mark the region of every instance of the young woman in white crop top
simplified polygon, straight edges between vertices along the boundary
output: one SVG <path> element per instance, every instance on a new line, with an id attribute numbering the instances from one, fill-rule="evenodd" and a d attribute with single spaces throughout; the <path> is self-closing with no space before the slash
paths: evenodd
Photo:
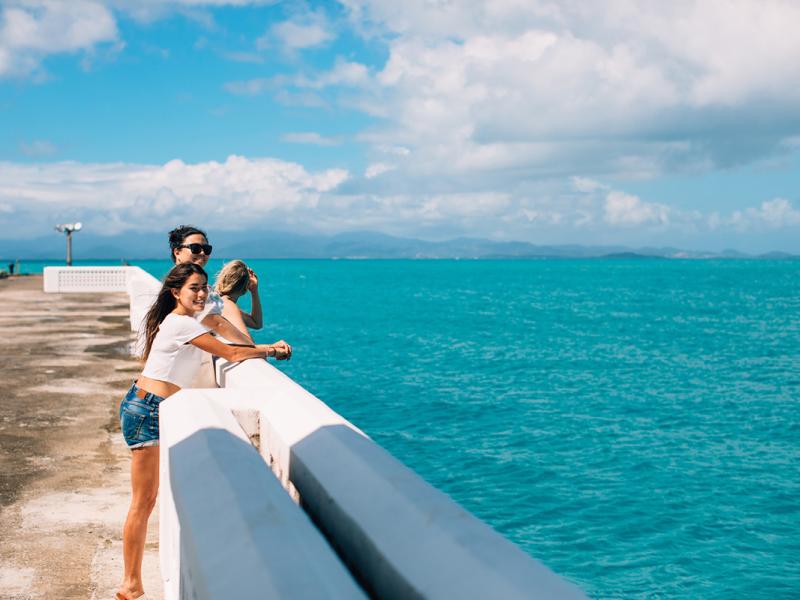
<path id="1" fill-rule="evenodd" d="M 202 230 L 192 225 L 180 225 L 169 232 L 170 257 L 175 264 L 193 263 L 204 268 L 211 257 L 213 247 L 208 241 L 206 233 Z M 204 308 L 195 314 L 194 318 L 205 326 L 232 343 L 247 344 L 252 343 L 246 328 L 235 326 L 223 316 L 224 301 L 217 292 L 210 288 L 208 294 Z M 260 315 L 261 305 L 257 287 L 252 296 L 253 310 Z M 208 361 L 208 354 L 203 358 Z"/>
<path id="2" fill-rule="evenodd" d="M 205 268 L 211 256 L 213 248 L 203 230 L 191 225 L 179 225 L 168 233 L 170 259 L 176 264 L 193 263 Z M 223 299 L 210 287 L 204 309 L 194 315 L 196 320 L 230 343 L 250 345 L 254 342 L 248 334 L 247 327 L 242 324 L 234 324 L 223 314 Z M 212 357 L 203 351 L 201 366 L 194 381 L 186 387 L 200 388 L 216 386 Z M 260 299 L 256 288 L 252 298 L 254 312 L 260 309 Z"/>
<path id="3" fill-rule="evenodd" d="M 208 328 L 194 317 L 204 309 L 208 295 L 207 274 L 195 263 L 183 263 L 175 266 L 166 277 L 155 302 L 145 318 L 144 369 L 120 405 L 121 429 L 126 442 L 133 451 L 131 463 L 132 498 L 123 533 L 124 579 L 116 596 L 118 600 L 134 600 L 144 595 L 141 574 L 141 566 L 148 520 L 155 503 L 158 489 L 159 449 L 158 411 L 160 402 L 191 383 L 199 366 L 204 351 L 233 362 L 271 356 L 281 360 L 291 358 L 291 347 L 282 340 L 273 344 L 242 346 L 227 345 L 211 335 Z"/>

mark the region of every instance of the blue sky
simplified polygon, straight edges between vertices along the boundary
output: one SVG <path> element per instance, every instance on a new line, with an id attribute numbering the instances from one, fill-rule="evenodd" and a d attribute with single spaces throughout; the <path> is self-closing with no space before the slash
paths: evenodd
<path id="1" fill-rule="evenodd" d="M 92 230 L 113 235 L 192 222 L 214 229 L 278 230 L 329 233 L 366 229 L 435 240 L 464 235 L 545 243 L 672 245 L 693 249 L 800 250 L 800 42 L 791 25 L 800 21 L 800 4 L 773 1 L 641 3 L 610 0 L 606 3 L 423 1 L 268 2 L 241 0 L 6 0 L 0 3 L 0 222 L 4 239 L 48 235 L 54 220 L 82 220 Z"/>

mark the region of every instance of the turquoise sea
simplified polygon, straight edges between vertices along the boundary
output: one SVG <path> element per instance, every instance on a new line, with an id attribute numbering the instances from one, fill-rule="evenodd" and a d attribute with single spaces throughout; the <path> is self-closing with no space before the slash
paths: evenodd
<path id="1" fill-rule="evenodd" d="M 535 261 L 350 261 L 256 260 L 250 264 L 261 276 L 267 326 L 257 336 L 263 342 L 284 338 L 294 346 L 294 359 L 279 366 L 429 481 L 552 568 L 598 598 L 800 598 L 800 261 L 541 260 Z M 171 265 L 165 261 L 138 263 L 159 278 Z"/>

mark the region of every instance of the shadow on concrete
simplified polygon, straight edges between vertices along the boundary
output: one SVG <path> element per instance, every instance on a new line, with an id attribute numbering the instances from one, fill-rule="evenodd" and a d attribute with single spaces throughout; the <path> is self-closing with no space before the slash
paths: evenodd
<path id="1" fill-rule="evenodd" d="M 430 485 L 377 444 L 344 425 L 322 426 L 292 446 L 289 477 L 299 492 L 304 508 L 362 585 L 374 598 L 586 598 L 581 590 L 545 567 L 439 490 Z"/>
<path id="2" fill-rule="evenodd" d="M 308 518 L 291 500 L 255 449 L 251 445 L 225 429 L 206 428 L 195 432 L 169 449 L 169 478 L 180 526 L 181 597 L 232 598 L 361 598 L 363 594 L 336 555 Z"/>

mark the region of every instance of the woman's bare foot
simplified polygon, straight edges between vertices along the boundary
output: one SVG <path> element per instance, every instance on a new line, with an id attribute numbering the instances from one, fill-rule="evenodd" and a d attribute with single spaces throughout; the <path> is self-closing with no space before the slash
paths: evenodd
<path id="1" fill-rule="evenodd" d="M 138 600 L 144 597 L 144 593 L 143 590 L 131 591 L 127 590 L 123 591 L 117 592 L 115 596 L 116 600 Z"/>

